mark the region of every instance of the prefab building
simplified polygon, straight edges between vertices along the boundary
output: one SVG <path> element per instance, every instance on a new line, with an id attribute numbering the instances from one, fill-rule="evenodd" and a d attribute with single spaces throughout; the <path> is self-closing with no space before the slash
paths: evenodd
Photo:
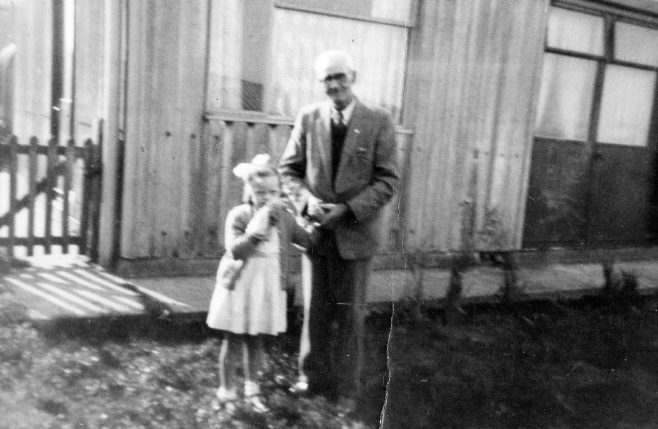
<path id="1" fill-rule="evenodd" d="M 5 0 L 0 3 L 0 22 L 10 22 L 0 30 L 0 49 L 11 46 L 14 66 L 1 69 L 12 76 L 11 93 L 11 132 L 20 139 L 35 135 L 45 142 L 52 135 L 79 140 L 102 135 L 103 172 L 98 249 L 100 263 L 133 274 L 198 274 L 212 272 L 222 251 L 223 223 L 227 210 L 241 200 L 241 184 L 230 174 L 234 165 L 264 151 L 278 158 L 287 140 L 296 112 L 302 105 L 325 98 L 311 71 L 314 57 L 326 48 L 344 49 L 353 55 L 358 73 L 354 90 L 361 100 L 389 109 L 396 123 L 402 181 L 401 192 L 386 210 L 385 242 L 375 268 L 404 272 L 419 257 L 427 267 L 460 252 L 531 251 L 538 249 L 650 246 L 655 243 L 656 172 L 658 40 L 658 3 L 648 0 L 595 1 L 591 0 L 375 0 L 323 2 L 318 0 L 143 0 Z"/>

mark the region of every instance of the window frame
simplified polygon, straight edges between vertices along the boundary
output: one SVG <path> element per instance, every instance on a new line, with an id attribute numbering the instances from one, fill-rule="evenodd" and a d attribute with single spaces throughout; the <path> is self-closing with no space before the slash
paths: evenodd
<path id="1" fill-rule="evenodd" d="M 656 140 L 649 137 L 656 135 L 658 124 L 658 66 L 653 66 L 615 59 L 614 55 L 615 31 L 615 23 L 620 22 L 658 30 L 658 17 L 644 16 L 635 11 L 602 5 L 594 5 L 580 1 L 567 1 L 555 0 L 549 6 L 601 17 L 604 21 L 604 55 L 595 55 L 558 48 L 548 46 L 548 38 L 546 33 L 544 40 L 544 54 L 549 53 L 596 61 L 597 65 L 588 130 L 586 139 L 577 141 L 593 148 L 597 144 L 624 146 L 630 146 L 624 144 L 602 142 L 598 141 L 598 129 L 603 97 L 603 89 L 606 69 L 608 65 L 614 65 L 655 72 L 657 76 L 657 80 L 654 89 L 653 103 L 650 114 L 648 135 L 646 144 L 642 146 L 631 146 L 655 150 Z M 572 142 L 574 140 L 543 136 L 534 132 L 532 138 L 561 142 Z"/>
<path id="2" fill-rule="evenodd" d="M 410 14 L 409 21 L 374 17 L 370 16 L 348 13 L 343 13 L 328 9 L 319 8 L 308 6 L 302 6 L 288 0 L 274 0 L 274 7 L 277 8 L 293 10 L 318 14 L 323 15 L 369 22 L 380 24 L 403 27 L 409 29 L 415 27 L 417 22 L 418 0 L 410 0 Z"/>
<path id="3" fill-rule="evenodd" d="M 416 27 L 419 5 L 419 0 L 410 0 L 410 17 L 408 21 L 371 17 L 348 13 L 342 13 L 331 10 L 304 6 L 285 0 L 266 0 L 266 6 L 269 10 L 268 31 L 265 43 L 270 51 L 272 47 L 273 29 L 272 21 L 275 9 L 284 9 L 366 22 L 379 25 L 388 25 L 403 28 L 410 33 Z M 242 121 L 250 123 L 294 124 L 294 117 L 269 113 L 263 111 L 225 108 L 216 108 L 210 107 L 209 102 L 212 96 L 208 82 L 210 78 L 211 62 L 214 40 L 212 26 L 208 31 L 208 37 L 206 61 L 206 86 L 203 118 L 207 121 L 217 120 Z M 400 102 L 400 122 L 395 124 L 397 128 L 403 127 L 404 120 L 405 100 L 403 96 Z M 404 73 L 402 77 L 402 84 L 405 88 L 407 81 L 407 74 L 409 63 L 409 56 L 407 55 L 404 61 Z M 209 22 L 211 22 L 210 16 L 214 13 L 213 8 L 218 6 L 211 0 L 209 4 Z M 264 66 L 268 76 L 271 65 L 268 56 L 268 61 Z M 411 43 L 411 35 L 407 34 L 407 43 Z M 266 81 L 265 86 L 271 83 Z"/>

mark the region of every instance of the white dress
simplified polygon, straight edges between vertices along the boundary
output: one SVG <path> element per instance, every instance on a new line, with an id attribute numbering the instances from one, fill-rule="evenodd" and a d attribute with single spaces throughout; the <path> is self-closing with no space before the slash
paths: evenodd
<path id="1" fill-rule="evenodd" d="M 280 282 L 279 241 L 279 234 L 276 228 L 270 228 L 268 239 L 259 243 L 255 249 L 255 253 L 248 258 L 232 290 L 217 284 L 212 295 L 207 320 L 207 324 L 210 328 L 227 331 L 237 334 L 246 334 L 253 335 L 262 334 L 277 335 L 287 330 L 286 304 L 286 291 L 282 290 Z"/>

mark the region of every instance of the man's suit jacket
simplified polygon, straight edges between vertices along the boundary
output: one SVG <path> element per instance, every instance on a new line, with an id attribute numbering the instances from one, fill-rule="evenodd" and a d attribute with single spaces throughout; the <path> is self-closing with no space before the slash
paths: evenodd
<path id="1" fill-rule="evenodd" d="M 303 212 L 311 195 L 327 203 L 347 203 L 354 216 L 351 222 L 346 223 L 334 231 L 340 256 L 345 259 L 361 259 L 373 256 L 379 244 L 381 227 L 379 220 L 382 207 L 389 201 L 396 191 L 399 183 L 394 128 L 390 115 L 382 109 L 367 106 L 357 100 L 348 127 L 335 179 L 332 172 L 331 103 L 327 102 L 306 107 L 298 115 L 292 133 L 279 164 L 283 188 L 291 199 L 298 213 Z"/>

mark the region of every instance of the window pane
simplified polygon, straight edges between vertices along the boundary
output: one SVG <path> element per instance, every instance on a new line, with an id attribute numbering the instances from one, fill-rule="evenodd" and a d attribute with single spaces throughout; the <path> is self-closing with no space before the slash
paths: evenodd
<path id="1" fill-rule="evenodd" d="M 411 21 L 411 10 L 412 0 L 372 0 L 371 11 L 371 16 L 375 17 L 395 20 L 399 20 L 407 22 Z"/>
<path id="2" fill-rule="evenodd" d="M 212 34 L 212 47 L 210 57 L 208 89 L 209 93 L 208 108 L 213 109 L 262 110 L 266 74 L 262 59 L 268 56 L 267 45 L 267 10 L 251 2 L 239 0 L 223 0 L 213 4 L 211 28 Z"/>
<path id="3" fill-rule="evenodd" d="M 547 32 L 547 43 L 549 47 L 562 49 L 596 55 L 603 55 L 604 51 L 603 47 L 604 21 L 602 17 L 595 16 L 583 13 L 557 8 L 551 8 L 549 16 Z"/>
<path id="4" fill-rule="evenodd" d="M 407 30 L 399 27 L 283 9 L 275 9 L 274 22 L 270 85 L 266 99 L 267 113 L 294 116 L 302 105 L 326 99 L 322 85 L 316 81 L 313 69 L 314 58 L 323 51 L 329 49 L 341 49 L 351 53 L 354 59 L 357 72 L 357 79 L 353 90 L 362 101 L 384 107 L 398 120 L 402 96 L 406 51 Z"/>
<path id="5" fill-rule="evenodd" d="M 655 72 L 640 70 L 619 66 L 610 66 L 606 69 L 597 141 L 604 143 L 613 143 L 638 146 L 645 146 L 647 143 L 653 100 L 654 89 L 656 77 Z"/>
<path id="6" fill-rule="evenodd" d="M 615 58 L 620 60 L 649 65 L 658 66 L 658 30 L 654 30 L 647 28 L 624 23 L 617 23 L 615 26 Z"/>
<path id="7" fill-rule="evenodd" d="M 335 0 L 331 1 L 321 0 L 280 0 L 275 4 L 295 8 L 311 8 L 317 10 L 349 15 L 360 16 L 367 18 L 379 18 L 400 21 L 400 23 L 407 23 L 410 21 L 412 0 Z"/>
<path id="8" fill-rule="evenodd" d="M 552 54 L 545 54 L 536 121 L 536 135 L 561 139 L 585 141 L 587 138 L 596 70 L 596 62 L 588 60 Z"/>

